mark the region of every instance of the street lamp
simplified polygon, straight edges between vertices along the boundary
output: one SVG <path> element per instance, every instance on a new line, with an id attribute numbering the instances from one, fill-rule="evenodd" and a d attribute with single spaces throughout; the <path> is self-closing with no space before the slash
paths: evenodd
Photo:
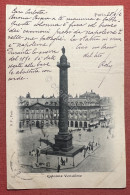
<path id="1" fill-rule="evenodd" d="M 35 150 L 35 143 L 33 143 L 33 150 Z"/>
<path id="2" fill-rule="evenodd" d="M 40 141 L 40 148 L 41 146 L 41 137 L 39 141 Z"/>
<path id="3" fill-rule="evenodd" d="M 74 161 L 74 155 L 73 158 L 73 168 L 75 166 Z"/>
<path id="4" fill-rule="evenodd" d="M 81 139 L 81 133 L 79 133 L 79 142 Z"/>
<path id="5" fill-rule="evenodd" d="M 99 140 L 100 142 L 100 138 L 98 138 L 98 145 L 100 145 Z"/>
<path id="6" fill-rule="evenodd" d="M 38 162 L 38 156 L 39 152 L 37 148 L 36 152 L 37 158 L 37 164 Z"/>
<path id="7" fill-rule="evenodd" d="M 48 139 L 49 135 L 47 135 L 47 147 L 48 145 Z"/>
<path id="8" fill-rule="evenodd" d="M 59 156 L 58 158 L 58 167 L 59 165 Z"/>
<path id="9" fill-rule="evenodd" d="M 94 135 L 93 137 L 93 144 L 94 142 Z"/>

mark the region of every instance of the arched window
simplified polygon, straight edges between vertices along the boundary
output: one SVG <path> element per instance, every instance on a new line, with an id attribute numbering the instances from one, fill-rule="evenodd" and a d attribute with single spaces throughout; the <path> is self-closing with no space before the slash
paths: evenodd
<path id="1" fill-rule="evenodd" d="M 75 103 L 77 107 L 78 103 L 78 102 Z"/>
<path id="2" fill-rule="evenodd" d="M 84 105 L 82 104 L 84 103 L 80 102 L 80 106 Z"/>
<path id="3" fill-rule="evenodd" d="M 87 122 L 84 122 L 84 127 L 87 128 Z"/>
<path id="4" fill-rule="evenodd" d="M 26 119 L 29 119 L 29 110 L 26 110 Z"/>
<path id="5" fill-rule="evenodd" d="M 73 121 L 71 121 L 71 127 L 73 127 Z"/>
<path id="6" fill-rule="evenodd" d="M 78 127 L 78 123 L 79 122 L 75 121 L 75 127 Z"/>
<path id="7" fill-rule="evenodd" d="M 87 105 L 87 101 L 86 102 L 85 100 L 84 105 Z"/>
<path id="8" fill-rule="evenodd" d="M 80 120 L 79 127 L 82 127 L 82 122 Z"/>
<path id="9" fill-rule="evenodd" d="M 26 110 L 26 114 L 30 113 L 29 112 L 29 110 Z"/>

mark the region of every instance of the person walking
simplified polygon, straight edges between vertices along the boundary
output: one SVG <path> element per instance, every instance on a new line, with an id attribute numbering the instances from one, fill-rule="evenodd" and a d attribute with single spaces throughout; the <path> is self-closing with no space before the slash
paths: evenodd
<path id="1" fill-rule="evenodd" d="M 63 158 L 61 156 L 61 164 L 63 164 Z"/>
<path id="2" fill-rule="evenodd" d="M 31 132 L 32 134 L 32 126 L 30 121 L 29 126 Z"/>

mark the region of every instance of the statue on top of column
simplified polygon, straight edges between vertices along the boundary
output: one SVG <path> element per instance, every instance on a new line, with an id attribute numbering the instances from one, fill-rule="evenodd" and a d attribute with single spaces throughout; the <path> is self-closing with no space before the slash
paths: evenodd
<path id="1" fill-rule="evenodd" d="M 65 53 L 65 49 L 63 45 L 62 52 L 64 56 Z"/>

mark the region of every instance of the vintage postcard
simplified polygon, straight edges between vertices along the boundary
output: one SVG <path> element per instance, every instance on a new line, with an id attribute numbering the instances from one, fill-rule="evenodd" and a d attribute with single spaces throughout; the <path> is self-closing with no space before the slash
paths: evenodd
<path id="1" fill-rule="evenodd" d="M 125 145 L 124 110 L 124 29 L 123 6 L 49 6 L 7 5 L 6 10 L 6 114 L 6 129 L 7 151 L 7 189 L 59 188 L 124 188 L 126 184 Z"/>

